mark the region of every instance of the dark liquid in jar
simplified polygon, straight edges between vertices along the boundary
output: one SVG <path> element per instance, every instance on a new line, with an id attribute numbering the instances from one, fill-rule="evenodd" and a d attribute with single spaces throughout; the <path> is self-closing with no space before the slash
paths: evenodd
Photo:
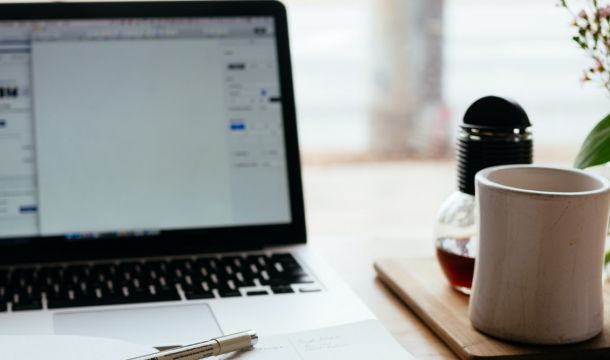
<path id="1" fill-rule="evenodd" d="M 437 247 L 436 252 L 438 260 L 444 273 L 451 285 L 459 291 L 469 295 L 474 273 L 475 258 L 472 253 L 473 251 L 466 248 L 467 240 L 441 239 L 437 243 Z"/>

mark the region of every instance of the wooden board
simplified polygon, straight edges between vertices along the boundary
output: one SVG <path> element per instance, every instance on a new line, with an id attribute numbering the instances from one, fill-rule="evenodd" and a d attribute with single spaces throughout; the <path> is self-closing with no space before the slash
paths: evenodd
<path id="1" fill-rule="evenodd" d="M 532 346 L 506 342 L 485 335 L 472 328 L 467 314 L 468 297 L 454 290 L 448 285 L 436 260 L 432 258 L 425 259 L 385 259 L 376 261 L 374 266 L 379 278 L 434 332 L 462 359 L 610 359 L 610 284 L 606 284 L 604 291 L 605 301 L 604 332 L 589 341 L 572 345 L 552 346 Z"/>

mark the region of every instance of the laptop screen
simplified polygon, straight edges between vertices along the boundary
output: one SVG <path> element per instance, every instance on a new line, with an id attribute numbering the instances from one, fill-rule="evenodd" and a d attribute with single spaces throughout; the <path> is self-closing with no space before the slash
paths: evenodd
<path id="1" fill-rule="evenodd" d="M 0 241 L 39 236 L 58 236 L 74 239 L 154 235 L 166 230 L 193 229 L 291 223 L 291 212 L 284 141 L 274 18 L 265 16 L 250 17 L 102 19 L 31 21 L 0 21 Z"/>

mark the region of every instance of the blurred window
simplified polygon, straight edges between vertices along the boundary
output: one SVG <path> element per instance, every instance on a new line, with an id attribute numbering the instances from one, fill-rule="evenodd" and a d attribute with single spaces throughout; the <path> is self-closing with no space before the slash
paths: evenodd
<path id="1" fill-rule="evenodd" d="M 434 156 L 451 153 L 453 134 L 467 106 L 481 96 L 492 94 L 513 98 L 525 108 L 533 125 L 536 148 L 561 148 L 572 151 L 577 148 L 593 125 L 608 113 L 608 100 L 604 90 L 593 84 L 581 85 L 579 81 L 582 71 L 590 62 L 571 40 L 570 15 L 550 0 L 369 0 L 284 0 L 288 6 L 301 145 L 304 153 L 363 152 L 377 151 L 392 153 L 392 148 L 405 155 Z M 434 93 L 437 79 L 440 92 L 438 100 Z"/>

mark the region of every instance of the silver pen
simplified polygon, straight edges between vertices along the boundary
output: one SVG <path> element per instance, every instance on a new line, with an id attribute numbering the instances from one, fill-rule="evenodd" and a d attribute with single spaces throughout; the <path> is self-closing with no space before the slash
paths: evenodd
<path id="1" fill-rule="evenodd" d="M 255 345 L 258 341 L 258 337 L 254 330 L 251 330 L 211 339 L 207 341 L 188 345 L 159 352 L 132 358 L 126 360 L 196 360 L 227 353 L 248 348 Z"/>

